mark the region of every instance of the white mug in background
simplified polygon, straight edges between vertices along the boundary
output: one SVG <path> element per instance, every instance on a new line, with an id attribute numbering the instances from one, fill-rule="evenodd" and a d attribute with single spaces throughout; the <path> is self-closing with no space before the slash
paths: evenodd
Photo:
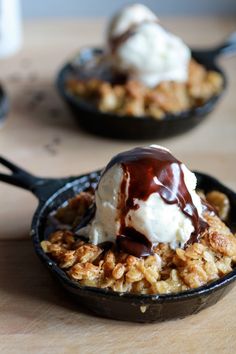
<path id="1" fill-rule="evenodd" d="M 0 0 L 0 58 L 4 58 L 9 56 L 13 54 L 19 50 L 21 46 L 22 42 L 22 26 L 21 17 L 20 0 Z"/>

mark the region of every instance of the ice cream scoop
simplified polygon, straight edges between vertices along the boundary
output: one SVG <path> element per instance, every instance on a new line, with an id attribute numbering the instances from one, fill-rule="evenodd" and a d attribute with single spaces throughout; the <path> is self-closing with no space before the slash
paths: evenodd
<path id="1" fill-rule="evenodd" d="M 200 233 L 207 225 L 202 218 L 202 205 L 200 197 L 196 194 L 196 177 L 186 166 L 179 161 L 165 148 L 154 145 L 148 147 L 138 148 L 118 154 L 110 161 L 102 174 L 95 193 L 96 212 L 92 221 L 78 233 L 88 237 L 92 243 L 97 244 L 108 241 L 115 243 L 125 252 L 138 256 L 145 256 L 151 254 L 154 247 L 161 243 L 169 243 L 171 248 L 183 247 L 188 242 L 196 242 Z"/>
<path id="2" fill-rule="evenodd" d="M 134 5 L 127 6 L 120 10 L 111 20 L 109 24 L 107 34 L 110 41 L 122 35 L 128 31 L 133 27 L 141 23 L 149 21 L 157 21 L 157 16 L 148 8 L 142 4 L 132 4 Z"/>
<path id="3" fill-rule="evenodd" d="M 137 4 L 126 7 L 113 17 L 108 28 L 108 45 L 111 55 L 111 59 L 113 66 L 117 71 L 127 74 L 133 79 L 137 80 L 150 87 L 154 87 L 162 81 L 176 81 L 183 82 L 187 80 L 188 74 L 188 67 L 191 54 L 190 50 L 181 39 L 162 28 L 158 21 L 156 15 L 143 5 Z"/>

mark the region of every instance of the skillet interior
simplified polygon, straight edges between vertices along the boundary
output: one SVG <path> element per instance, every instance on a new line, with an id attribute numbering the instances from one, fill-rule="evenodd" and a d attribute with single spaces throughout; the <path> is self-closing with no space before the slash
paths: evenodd
<path id="1" fill-rule="evenodd" d="M 121 294 L 103 289 L 81 286 L 77 283 L 70 280 L 62 270 L 45 254 L 41 248 L 40 243 L 44 238 L 44 234 L 47 218 L 49 213 L 57 208 L 67 200 L 72 197 L 77 193 L 85 189 L 92 184 L 95 186 L 99 178 L 100 173 L 99 171 L 78 178 L 73 181 L 66 184 L 55 193 L 45 202 L 41 203 L 34 217 L 32 225 L 32 236 L 34 245 L 36 252 L 45 265 L 50 269 L 53 274 L 80 304 L 84 306 L 100 316 L 108 317 L 121 320 L 144 322 L 162 321 L 175 318 L 180 318 L 197 312 L 216 303 L 221 298 L 232 288 L 236 275 L 236 269 L 223 278 L 197 289 L 183 292 L 178 294 L 160 295 L 145 295 Z M 216 189 L 227 194 L 231 203 L 231 213 L 229 221 L 230 226 L 235 227 L 236 223 L 236 194 L 223 185 L 212 177 L 200 173 L 196 173 L 198 181 L 198 187 L 206 191 Z"/>
<path id="2" fill-rule="evenodd" d="M 178 114 L 167 114 L 164 119 L 159 121 L 148 117 L 136 117 L 120 116 L 108 113 L 101 113 L 90 104 L 68 92 L 66 89 L 66 82 L 68 78 L 76 75 L 76 68 L 71 64 L 66 64 L 59 72 L 57 79 L 57 87 L 61 95 L 71 110 L 81 127 L 93 133 L 108 137 L 124 139 L 141 139 L 162 138 L 179 134 L 191 129 L 200 123 L 214 108 L 222 94 L 227 84 L 225 74 L 215 63 L 215 56 L 210 52 L 203 52 L 193 51 L 192 54 L 195 59 L 209 70 L 213 70 L 218 72 L 222 75 L 224 82 L 222 92 L 218 95 L 214 96 L 201 106 L 192 109 Z M 101 53 L 101 50 L 94 48 L 87 48 L 80 52 L 80 59 L 76 65 L 78 66 L 98 53 Z"/>

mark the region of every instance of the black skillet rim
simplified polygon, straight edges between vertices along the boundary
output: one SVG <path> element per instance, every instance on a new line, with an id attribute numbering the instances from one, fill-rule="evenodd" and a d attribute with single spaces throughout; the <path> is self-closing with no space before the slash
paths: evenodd
<path id="1" fill-rule="evenodd" d="M 164 124 L 164 122 L 174 122 L 180 120 L 189 120 L 194 116 L 198 116 L 200 117 L 210 110 L 211 107 L 216 104 L 223 94 L 227 86 L 227 80 L 226 76 L 224 72 L 215 62 L 216 57 L 211 57 L 209 56 L 203 65 L 206 69 L 210 65 L 210 70 L 214 70 L 218 72 L 222 76 L 223 80 L 223 86 L 220 92 L 209 99 L 203 104 L 181 112 L 174 114 L 166 114 L 164 118 L 160 120 L 157 120 L 151 117 L 147 116 L 138 116 L 117 115 L 119 114 L 101 112 L 92 105 L 81 98 L 69 92 L 66 88 L 65 84 L 69 71 L 75 70 L 73 64 L 70 62 L 65 63 L 58 72 L 56 81 L 56 85 L 61 96 L 67 101 L 75 105 L 79 111 L 80 109 L 96 115 L 104 117 L 108 117 L 112 115 L 112 119 L 120 120 L 122 119 L 125 121 L 132 119 L 133 122 L 142 120 L 148 122 L 156 122 L 157 125 Z M 82 55 L 84 51 L 89 50 L 93 52 L 101 53 L 103 49 L 95 47 L 83 47 L 79 52 L 80 55 Z M 201 64 L 201 60 L 198 58 L 195 60 Z M 193 59 L 197 56 L 193 54 Z"/>
<path id="2" fill-rule="evenodd" d="M 104 296 L 119 300 L 120 299 L 124 299 L 124 301 L 135 301 L 138 303 L 145 303 L 149 304 L 158 303 L 180 301 L 184 299 L 194 298 L 203 295 L 207 295 L 213 292 L 219 288 L 225 287 L 235 280 L 236 280 L 236 267 L 229 273 L 223 277 L 206 285 L 193 289 L 185 291 L 179 293 L 150 295 L 148 294 L 140 294 L 121 293 L 110 290 L 86 286 L 82 286 L 77 282 L 70 280 L 64 271 L 58 267 L 56 263 L 44 252 L 40 244 L 39 228 L 41 220 L 41 216 L 44 214 L 45 210 L 52 202 L 55 199 L 61 194 L 67 190 L 73 188 L 73 185 L 77 185 L 79 180 L 84 177 L 92 178 L 96 173 L 98 176 L 98 171 L 77 177 L 74 181 L 66 183 L 62 188 L 60 188 L 54 193 L 44 202 L 38 206 L 33 218 L 31 232 L 36 253 L 61 282 L 66 283 L 67 285 L 85 293 L 95 294 L 99 296 Z M 199 178 L 208 178 L 213 183 L 223 188 L 226 193 L 236 200 L 236 193 L 211 176 L 199 172 L 195 172 Z"/>
<path id="3" fill-rule="evenodd" d="M 1 83 L 0 84 L 0 124 L 4 121 L 9 110 L 9 102 L 8 97 Z"/>

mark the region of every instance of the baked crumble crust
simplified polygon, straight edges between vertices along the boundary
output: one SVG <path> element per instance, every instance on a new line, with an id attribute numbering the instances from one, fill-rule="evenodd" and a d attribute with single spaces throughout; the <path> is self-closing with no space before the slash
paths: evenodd
<path id="1" fill-rule="evenodd" d="M 198 243 L 187 245 L 185 249 L 172 250 L 168 244 L 159 244 L 154 250 L 154 254 L 149 256 L 140 258 L 130 255 L 118 250 L 114 244 L 94 245 L 78 238 L 73 232 L 64 229 L 53 232 L 48 239 L 41 242 L 42 249 L 51 256 L 69 277 L 83 285 L 101 288 L 107 288 L 119 292 L 125 292 L 145 294 L 154 294 L 173 293 L 202 286 L 225 275 L 231 271 L 236 261 L 236 238 L 225 224 L 219 217 L 208 212 L 204 216 L 209 225 L 208 229 L 201 234 Z M 90 191 L 82 193 L 68 201 L 67 205 L 58 209 L 55 216 L 60 221 L 74 226 L 80 222 L 86 210 L 93 202 L 94 194 Z M 229 201 L 226 195 L 217 191 L 212 191 L 204 197 L 226 217 L 225 205 L 229 205 Z"/>
<path id="2" fill-rule="evenodd" d="M 153 88 L 149 88 L 137 81 L 129 80 L 124 84 L 117 84 L 113 85 L 108 82 L 93 78 L 85 80 L 75 79 L 69 79 L 67 83 L 67 90 L 76 96 L 81 97 L 93 105 L 101 112 L 112 113 L 119 115 L 136 116 L 148 116 L 158 120 L 163 119 L 167 113 L 175 114 L 201 105 L 213 96 L 217 94 L 222 90 L 223 82 L 222 76 L 217 71 L 207 71 L 202 65 L 191 59 L 189 66 L 189 73 L 187 83 L 169 81 L 163 82 Z"/>

